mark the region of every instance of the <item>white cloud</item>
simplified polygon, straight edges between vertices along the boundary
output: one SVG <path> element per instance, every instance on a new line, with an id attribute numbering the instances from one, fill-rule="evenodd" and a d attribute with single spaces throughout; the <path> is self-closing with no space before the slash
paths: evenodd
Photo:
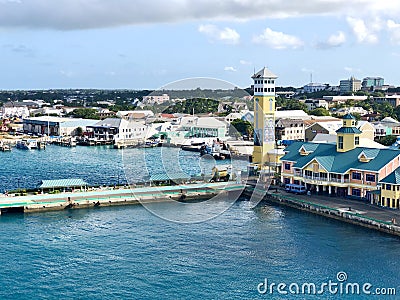
<path id="1" fill-rule="evenodd" d="M 334 34 L 329 37 L 327 41 L 327 44 L 332 47 L 336 47 L 340 46 L 344 44 L 346 40 L 346 38 L 345 34 L 341 31 L 340 31 L 336 33 L 338 34 Z"/>
<path id="2" fill-rule="evenodd" d="M 204 34 L 210 38 L 212 40 L 216 40 L 221 41 L 228 44 L 235 44 L 239 43 L 240 37 L 240 35 L 233 29 L 226 27 L 223 29 L 221 29 L 214 25 L 208 24 L 206 25 L 200 25 L 198 29 L 199 32 Z"/>
<path id="3" fill-rule="evenodd" d="M 338 31 L 336 34 L 332 34 L 326 41 L 317 43 L 315 46 L 317 48 L 323 49 L 327 49 L 342 46 L 346 41 L 346 36 L 342 31 Z"/>
<path id="4" fill-rule="evenodd" d="M 240 64 L 243 65 L 252 65 L 252 62 L 251 61 L 241 60 L 240 59 Z"/>
<path id="5" fill-rule="evenodd" d="M 294 36 L 286 34 L 282 32 L 274 31 L 269 28 L 266 28 L 263 33 L 257 36 L 253 37 L 253 42 L 259 44 L 264 44 L 274 49 L 285 49 L 290 48 L 295 49 L 300 48 L 305 44 L 300 39 Z"/>
<path id="6" fill-rule="evenodd" d="M 358 16 L 358 17 L 382 15 L 397 17 L 400 12 L 400 1 L 352 0 L 309 0 L 305 1 L 291 0 L 282 1 L 274 0 L 198 0 L 194 1 L 186 0 L 173 1 L 157 0 L 121 0 L 117 1 L 103 0 L 31 0 L 27 1 L 17 0 L 0 0 L 0 27 L 7 27 L 47 28 L 63 30 L 69 30 L 110 27 L 137 24 L 160 23 L 169 23 L 190 21 L 233 20 L 249 20 L 265 18 L 299 17 L 312 15 L 317 16 Z"/>
<path id="7" fill-rule="evenodd" d="M 231 66 L 226 66 L 224 69 L 224 71 L 235 72 L 237 71 L 237 69 Z"/>
<path id="8" fill-rule="evenodd" d="M 349 73 L 359 73 L 362 71 L 358 68 L 348 67 L 344 67 L 344 70 Z"/>
<path id="9" fill-rule="evenodd" d="M 388 20 L 387 23 L 387 28 L 390 34 L 390 38 L 392 42 L 396 44 L 400 44 L 400 24 L 396 23 L 392 20 Z"/>
<path id="10" fill-rule="evenodd" d="M 370 43 L 370 44 L 378 42 L 378 38 L 376 34 L 376 27 L 375 30 L 372 28 L 368 28 L 365 23 L 364 20 L 356 18 L 351 17 L 347 17 L 347 21 L 351 28 L 358 42 L 363 43 Z"/>

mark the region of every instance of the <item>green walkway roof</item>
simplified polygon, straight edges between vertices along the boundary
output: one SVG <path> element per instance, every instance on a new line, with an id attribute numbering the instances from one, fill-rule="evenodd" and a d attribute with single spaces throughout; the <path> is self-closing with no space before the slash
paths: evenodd
<path id="1" fill-rule="evenodd" d="M 150 181 L 166 181 L 173 180 L 171 181 L 178 180 L 189 180 L 190 178 L 190 176 L 184 173 L 162 173 L 158 174 L 154 174 L 150 176 Z"/>
<path id="2" fill-rule="evenodd" d="M 58 180 L 42 180 L 40 184 L 39 188 L 43 189 L 56 188 L 61 188 L 76 187 L 87 186 L 88 184 L 84 181 L 81 179 L 62 179 Z"/>

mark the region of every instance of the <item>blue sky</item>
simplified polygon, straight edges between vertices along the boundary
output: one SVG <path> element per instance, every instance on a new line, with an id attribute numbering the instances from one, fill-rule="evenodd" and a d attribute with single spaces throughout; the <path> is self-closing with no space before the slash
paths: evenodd
<path id="1" fill-rule="evenodd" d="M 387 84 L 400 86 L 400 79 L 398 75 L 400 52 L 400 1 L 342 0 L 251 0 L 212 1 L 208 0 L 149 0 L 145 1 L 115 0 L 0 0 L 0 42 L 1 56 L 0 89 L 85 88 L 99 88 L 156 89 L 173 81 L 191 77 L 209 77 L 228 81 L 241 88 L 250 86 L 252 72 L 266 66 L 279 76 L 278 85 L 290 85 L 298 87 L 308 83 L 312 72 L 314 82 L 338 85 L 340 79 L 345 79 L 353 75 L 360 79 L 367 76 L 383 76 Z"/>

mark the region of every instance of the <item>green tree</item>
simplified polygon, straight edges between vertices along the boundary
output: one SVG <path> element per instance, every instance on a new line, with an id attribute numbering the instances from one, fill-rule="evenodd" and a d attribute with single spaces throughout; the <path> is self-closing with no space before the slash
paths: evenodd
<path id="1" fill-rule="evenodd" d="M 83 135 L 83 131 L 82 127 L 77 127 L 76 132 L 77 136 L 82 136 Z"/>
<path id="2" fill-rule="evenodd" d="M 386 146 L 391 146 L 396 141 L 397 137 L 393 135 L 387 135 L 389 136 L 385 136 L 380 138 L 375 139 L 375 141 L 382 144 Z"/>
<path id="3" fill-rule="evenodd" d="M 326 108 L 320 107 L 318 108 L 317 108 L 311 111 L 310 114 L 316 116 L 329 116 L 330 114 L 330 113 Z"/>
<path id="4" fill-rule="evenodd" d="M 302 102 L 296 99 L 290 99 L 278 98 L 277 101 L 277 107 L 279 107 L 279 110 L 302 110 L 306 112 L 308 112 L 308 109 L 306 105 Z"/>
<path id="5" fill-rule="evenodd" d="M 234 135 L 238 132 L 242 135 L 252 136 L 254 132 L 254 129 L 251 123 L 247 121 L 240 119 L 236 119 L 232 121 L 229 130 L 230 135 Z"/>
<path id="6" fill-rule="evenodd" d="M 95 109 L 85 108 L 78 108 L 68 114 L 68 116 L 75 118 L 94 119 L 100 119 L 100 118 Z"/>

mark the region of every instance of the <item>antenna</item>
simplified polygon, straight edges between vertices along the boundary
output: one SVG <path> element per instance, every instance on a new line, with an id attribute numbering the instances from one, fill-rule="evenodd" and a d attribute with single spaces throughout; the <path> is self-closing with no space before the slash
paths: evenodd
<path id="1" fill-rule="evenodd" d="M 313 81 L 313 75 L 311 71 L 310 76 L 310 83 L 314 82 Z"/>

